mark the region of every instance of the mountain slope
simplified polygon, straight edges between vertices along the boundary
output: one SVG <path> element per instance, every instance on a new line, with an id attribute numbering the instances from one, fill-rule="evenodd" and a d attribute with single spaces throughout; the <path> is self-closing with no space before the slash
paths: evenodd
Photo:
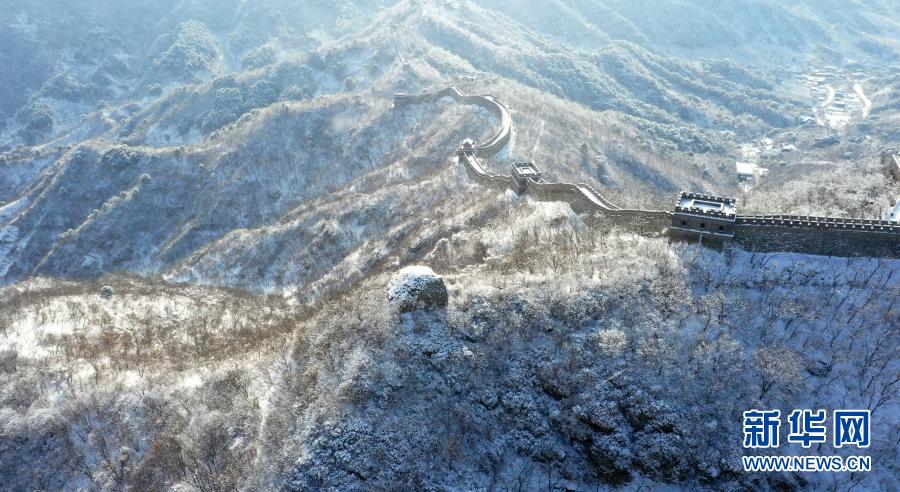
<path id="1" fill-rule="evenodd" d="M 350 260 L 372 265 L 379 258 L 397 256 L 409 240 L 393 241 L 388 251 L 375 252 L 364 235 L 351 236 L 323 267 L 298 275 L 290 253 L 266 269 L 265 279 L 236 273 L 213 255 L 235 252 L 232 241 L 269 256 L 265 230 L 297 231 L 289 241 L 298 253 L 315 245 L 312 235 L 305 240 L 297 225 L 314 223 L 289 218 L 291 213 L 324 218 L 332 209 L 317 199 L 326 195 L 397 189 L 447 165 L 444 160 L 461 139 L 491 131 L 489 119 L 459 120 L 466 111 L 449 105 L 418 110 L 429 122 L 392 112 L 389 97 L 397 89 L 416 91 L 451 83 L 458 73 L 486 69 L 502 75 L 489 86 L 513 107 L 516 133 L 509 157 L 537 159 L 551 176 L 589 182 L 633 206 L 633 189 L 650 194 L 642 204 L 655 204 L 680 188 L 712 188 L 722 170 L 712 164 L 735 144 L 724 130 L 740 135 L 789 124 L 801 111 L 779 97 L 768 83 L 738 70 L 721 70 L 722 65 L 666 60 L 635 45 L 617 43 L 594 53 L 568 50 L 517 25 L 517 35 L 501 37 L 486 26 L 513 20 L 471 4 L 438 16 L 436 7 L 401 4 L 378 12 L 378 21 L 339 39 L 309 53 L 279 46 L 278 56 L 258 58 L 238 74 L 216 75 L 228 60 L 198 66 L 235 49 L 218 30 L 245 24 L 218 23 L 200 14 L 206 24 L 175 25 L 174 38 L 157 42 L 167 46 L 171 63 L 208 72 L 207 78 L 124 100 L 86 118 L 55 144 L 71 142 L 43 161 L 44 173 L 9 199 L 22 206 L 3 218 L 6 283 L 37 273 L 90 278 L 119 268 L 144 274 L 167 272 L 177 278 L 204 278 L 231 285 L 297 290 L 328 274 L 327 267 Z M 2 170 L 7 181 L 21 182 L 24 165 L 12 160 Z M 380 212 L 386 230 L 404 231 L 400 214 Z M 445 183 L 438 199 L 452 203 L 454 191 Z M 408 209 L 406 217 L 429 216 L 429 207 Z M 444 183 L 458 179 L 454 171 L 442 174 Z M 413 204 L 417 199 L 411 191 L 402 193 Z M 488 90 L 478 83 L 467 90 Z M 356 250 L 362 261 L 347 257 Z"/>
<path id="2" fill-rule="evenodd" d="M 643 0 L 457 1 L 15 0 L 0 11 L 0 63 L 17 68 L 0 72 L 0 487 L 17 490 L 635 490 L 898 490 L 897 429 L 900 424 L 900 260 L 707 249 L 668 239 L 659 226 L 636 235 L 608 217 L 581 216 L 568 204 L 478 185 L 458 163 L 457 148 L 465 138 L 484 143 L 501 123 L 490 110 L 449 98 L 393 107 L 394 97 L 455 88 L 463 94 L 489 94 L 507 106 L 513 125 L 504 149 L 479 164 L 506 177 L 513 162 L 532 161 L 548 182 L 585 183 L 618 207 L 668 210 L 680 189 L 738 198 L 740 213 L 879 218 L 900 198 L 900 183 L 884 176 L 880 152 L 900 145 L 897 1 Z M 866 449 L 821 447 L 811 453 L 872 456 L 872 473 L 745 473 L 741 466 L 742 412 L 752 409 L 865 408 L 872 410 L 872 446 Z M 386 289 L 397 269 L 425 264 L 441 276 L 449 301 L 402 314 Z M 768 175 L 738 183 L 736 162 L 766 168 Z M 770 453 L 805 454 L 803 447 L 786 444 Z"/>

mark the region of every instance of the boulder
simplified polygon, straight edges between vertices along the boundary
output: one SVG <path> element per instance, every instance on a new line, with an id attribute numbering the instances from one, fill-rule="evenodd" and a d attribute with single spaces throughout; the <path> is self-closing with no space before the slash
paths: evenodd
<path id="1" fill-rule="evenodd" d="M 107 285 L 108 286 L 103 286 L 100 290 L 100 294 L 101 298 L 105 299 L 109 299 L 112 297 L 113 293 L 114 292 L 112 287 Z"/>
<path id="2" fill-rule="evenodd" d="M 443 279 L 430 268 L 425 266 L 410 266 L 402 269 L 391 277 L 388 286 L 388 301 L 400 312 L 409 312 L 421 309 L 430 309 L 446 307 L 448 300 L 448 293 Z"/>

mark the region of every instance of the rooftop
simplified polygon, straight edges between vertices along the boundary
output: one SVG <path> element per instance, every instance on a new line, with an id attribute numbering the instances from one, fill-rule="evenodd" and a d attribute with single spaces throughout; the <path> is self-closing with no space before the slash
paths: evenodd
<path id="1" fill-rule="evenodd" d="M 736 213 L 735 199 L 731 198 L 697 194 L 693 193 L 682 193 L 679 197 L 678 203 L 676 208 L 681 211 L 704 214 L 734 216 Z"/>
<path id="2" fill-rule="evenodd" d="M 737 161 L 735 165 L 737 173 L 741 175 L 749 175 L 751 176 L 757 173 L 762 174 L 767 174 L 768 169 L 761 167 L 754 163 Z"/>
<path id="3" fill-rule="evenodd" d="M 531 162 L 517 162 L 513 164 L 513 172 L 517 175 L 521 177 L 537 177 L 541 175 L 540 170 Z"/>

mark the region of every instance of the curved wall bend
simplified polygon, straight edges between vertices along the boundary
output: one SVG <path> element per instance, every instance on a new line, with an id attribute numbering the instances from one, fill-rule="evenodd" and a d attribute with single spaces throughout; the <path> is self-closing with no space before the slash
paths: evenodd
<path id="1" fill-rule="evenodd" d="M 458 103 L 478 105 L 491 111 L 500 120 L 500 127 L 492 137 L 482 144 L 467 138 L 457 151 L 459 161 L 472 181 L 501 190 L 523 191 L 539 201 L 566 201 L 576 213 L 588 215 L 587 220 L 593 224 L 614 225 L 646 233 L 659 233 L 669 231 L 675 216 L 672 212 L 664 211 L 619 208 L 607 200 L 591 186 L 583 183 L 547 182 L 540 178 L 530 178 L 521 186 L 512 175 L 503 175 L 486 170 L 479 159 L 497 154 L 509 143 L 512 121 L 508 108 L 494 95 L 466 95 L 454 86 L 436 92 L 413 95 L 399 93 L 394 96 L 394 106 L 398 108 L 418 103 L 433 102 L 448 96 Z M 730 238 L 743 248 L 752 251 L 781 251 L 833 256 L 862 256 L 900 258 L 900 224 L 881 220 L 845 219 L 822 217 L 805 217 L 784 215 L 746 216 L 735 215 L 734 220 L 734 235 Z M 694 231 L 688 238 L 702 240 L 705 231 Z"/>

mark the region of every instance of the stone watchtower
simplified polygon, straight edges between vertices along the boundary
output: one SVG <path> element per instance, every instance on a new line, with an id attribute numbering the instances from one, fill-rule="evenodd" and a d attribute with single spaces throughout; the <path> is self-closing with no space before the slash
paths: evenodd
<path id="1" fill-rule="evenodd" d="M 671 236 L 678 239 L 712 245 L 722 245 L 733 240 L 736 215 L 735 199 L 694 193 L 682 192 L 678 198 L 673 215 L 671 230 Z"/>
<path id="2" fill-rule="evenodd" d="M 393 105 L 395 109 L 403 108 L 409 106 L 413 102 L 413 98 L 405 92 L 399 91 L 394 94 Z"/>
<path id="3" fill-rule="evenodd" d="M 475 142 L 471 138 L 467 138 L 462 142 L 458 151 L 460 153 L 473 153 L 476 151 Z"/>
<path id="4" fill-rule="evenodd" d="M 524 193 L 526 189 L 528 180 L 532 179 L 539 182 L 542 172 L 531 162 L 517 162 L 512 165 L 512 177 L 516 184 L 518 194 Z"/>

